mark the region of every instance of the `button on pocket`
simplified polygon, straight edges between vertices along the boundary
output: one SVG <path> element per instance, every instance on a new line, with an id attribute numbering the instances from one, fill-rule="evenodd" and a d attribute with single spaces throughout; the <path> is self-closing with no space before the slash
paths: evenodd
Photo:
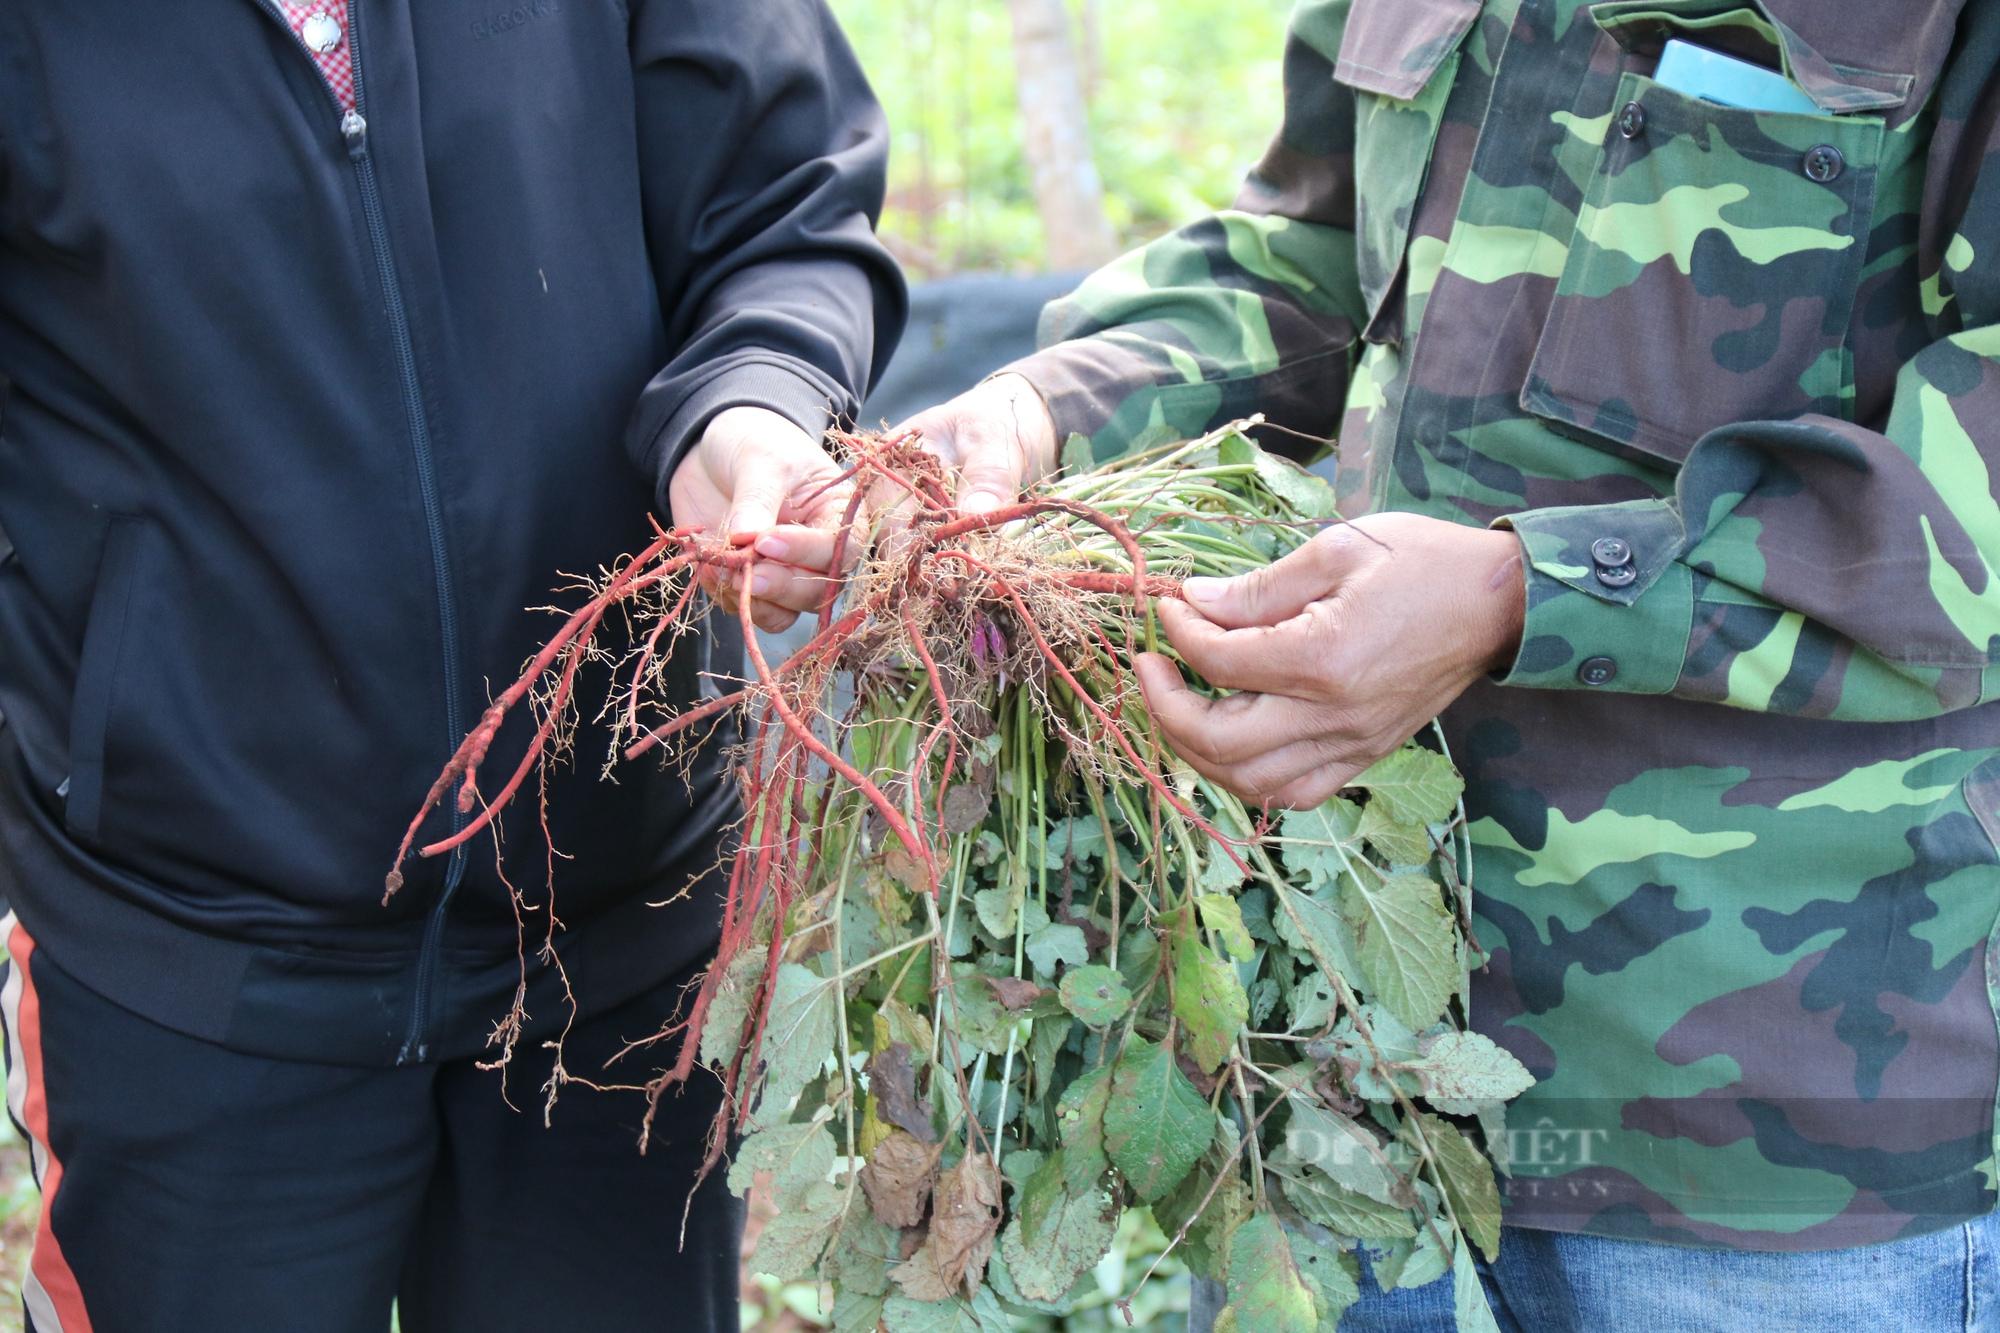
<path id="1" fill-rule="evenodd" d="M 1804 156 L 1803 169 L 1808 179 L 1821 184 L 1829 183 L 1841 175 L 1845 167 L 1844 157 L 1836 147 L 1822 144 L 1813 148 Z"/>
<path id="2" fill-rule="evenodd" d="M 1619 132 L 1622 137 L 1629 140 L 1638 138 L 1644 131 L 1646 123 L 1645 109 L 1637 102 L 1627 102 L 1621 110 L 1617 123 Z"/>

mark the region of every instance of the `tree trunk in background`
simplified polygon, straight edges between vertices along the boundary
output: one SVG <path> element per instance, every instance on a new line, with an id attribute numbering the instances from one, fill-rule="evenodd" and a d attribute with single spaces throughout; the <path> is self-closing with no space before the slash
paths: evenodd
<path id="1" fill-rule="evenodd" d="M 1094 268 L 1117 256 L 1117 238 L 1105 214 L 1102 185 L 1092 155 L 1084 88 L 1084 73 L 1073 43 L 1066 0 L 1009 0 L 1019 108 L 1037 205 L 1045 229 L 1047 262 L 1053 269 Z"/>

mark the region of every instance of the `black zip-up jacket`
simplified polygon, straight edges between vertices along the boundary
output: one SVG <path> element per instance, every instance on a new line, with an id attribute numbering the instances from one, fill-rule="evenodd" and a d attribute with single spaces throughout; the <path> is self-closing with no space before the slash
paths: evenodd
<path id="1" fill-rule="evenodd" d="M 0 521 L 14 549 L 0 566 L 0 883 L 39 948 L 99 993 L 166 1026 L 253 1053 L 364 1066 L 461 1057 L 481 1050 L 523 976 L 509 879 L 533 909 L 554 895 L 568 980 L 585 1012 L 609 1006 L 670 975 L 713 942 L 716 880 L 660 908 L 713 862 L 732 801 L 712 752 L 688 776 L 648 762 L 600 781 L 605 734 L 587 725 L 545 794 L 556 859 L 540 836 L 535 786 L 507 824 L 506 881 L 488 839 L 461 857 L 409 862 L 402 892 L 381 902 L 397 838 L 459 738 L 559 621 L 530 607 L 576 600 L 558 588 L 645 544 L 673 467 L 710 417 L 731 404 L 769 407 L 814 430 L 851 412 L 904 320 L 902 281 L 870 229 L 882 197 L 887 131 L 860 69 L 820 0 L 351 0 L 357 115 L 344 113 L 269 0 L 182 0 L 157 8 L 99 0 L 0 0 Z M 531 909 L 525 929 L 531 1017 L 562 1017 L 559 979 L 533 961 L 547 917 Z M 493 792 L 522 751 L 527 718 L 503 732 L 484 787 Z M 698 690 L 694 649 L 673 674 L 684 698 Z M 711 667 L 735 669 L 718 635 Z"/>

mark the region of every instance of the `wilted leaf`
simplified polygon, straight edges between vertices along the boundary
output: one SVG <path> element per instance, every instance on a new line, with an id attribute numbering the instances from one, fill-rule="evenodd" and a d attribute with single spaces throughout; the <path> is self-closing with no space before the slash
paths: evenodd
<path id="1" fill-rule="evenodd" d="M 1203 893 L 1197 895 L 1196 900 L 1203 923 L 1221 941 L 1231 957 L 1241 962 L 1248 962 L 1255 957 L 1255 946 L 1245 925 L 1240 906 L 1236 899 L 1226 894 Z"/>
<path id="2" fill-rule="evenodd" d="M 1294 1258 L 1306 1286 L 1314 1295 L 1321 1333 L 1334 1333 L 1343 1313 L 1359 1299 L 1358 1266 L 1350 1272 L 1355 1260 L 1297 1233 L 1288 1233 Z"/>
<path id="3" fill-rule="evenodd" d="M 1227 1058 L 1248 1017 L 1248 1000 L 1234 969 L 1206 947 L 1192 929 L 1186 929 L 1176 944 L 1174 1012 L 1179 1018 L 1186 1034 L 1185 1050 L 1204 1071 L 1213 1071 Z"/>
<path id="4" fill-rule="evenodd" d="M 727 967 L 705 1017 L 701 1038 L 701 1055 L 704 1062 L 715 1067 L 725 1067 L 734 1060 L 742 1040 L 751 1002 L 766 961 L 762 948 L 752 947 L 739 952 Z"/>
<path id="5" fill-rule="evenodd" d="M 1001 1249 L 1010 1275 L 1021 1294 L 1036 1301 L 1060 1301 L 1081 1274 L 1094 1266 L 1108 1250 L 1116 1230 L 1120 1210 L 1117 1200 L 1100 1183 L 1085 1193 L 1073 1195 L 1065 1191 L 1063 1162 L 1050 1158 L 1024 1193 L 1024 1203 L 1001 1237 Z"/>
<path id="6" fill-rule="evenodd" d="M 1428 832 L 1423 826 L 1401 824 L 1391 819 L 1389 802 L 1371 801 L 1363 810 L 1359 827 L 1359 834 L 1390 862 L 1405 865 L 1420 865 L 1428 862 L 1434 851 Z"/>
<path id="7" fill-rule="evenodd" d="M 788 1281 L 804 1276 L 818 1262 L 839 1220 L 844 1197 L 842 1190 L 825 1182 L 815 1182 L 798 1201 L 797 1206 L 779 1213 L 761 1232 L 749 1262 L 750 1270 Z"/>
<path id="8" fill-rule="evenodd" d="M 902 1042 L 892 1042 L 872 1057 L 868 1065 L 870 1089 L 877 1101 L 878 1113 L 882 1119 L 907 1131 L 923 1143 L 935 1143 L 938 1136 L 932 1124 L 929 1107 L 916 1098 L 914 1074 L 910 1065 L 910 1048 Z"/>
<path id="9" fill-rule="evenodd" d="M 1405 1066 L 1420 1077 L 1424 1095 L 1439 1111 L 1455 1115 L 1469 1115 L 1486 1106 L 1511 1100 L 1533 1085 L 1533 1076 L 1509 1053 L 1481 1034 L 1449 1030 L 1428 1042 L 1421 1059 Z"/>
<path id="10" fill-rule="evenodd" d="M 1136 1037 L 1129 1040 L 1114 1070 L 1104 1116 L 1104 1143 L 1107 1153 L 1142 1200 L 1150 1202 L 1174 1187 L 1214 1139 L 1214 1121 L 1206 1104 L 1176 1066 L 1171 1051 Z"/>
<path id="11" fill-rule="evenodd" d="M 1025 979 L 1010 977 L 988 977 L 988 982 L 1003 1007 L 1012 1013 L 1030 1006 L 1045 993 L 1045 988 Z"/>
<path id="12" fill-rule="evenodd" d="M 1294 1096 L 1284 1145 L 1296 1160 L 1313 1165 L 1340 1184 L 1380 1202 L 1402 1208 L 1413 1206 L 1416 1201 L 1409 1187 L 1387 1159 L 1384 1148 L 1367 1128 L 1344 1116 Z"/>
<path id="13" fill-rule="evenodd" d="M 1433 882 L 1421 875 L 1392 875 L 1378 882 L 1366 871 L 1343 878 L 1341 911 L 1354 929 L 1358 962 L 1372 992 L 1412 1029 L 1426 1028 L 1444 1011 L 1459 984 L 1456 926 Z"/>
<path id="14" fill-rule="evenodd" d="M 1101 1029 L 1122 1018 L 1131 1007 L 1132 995 L 1120 973 L 1108 966 L 1090 965 L 1070 969 L 1060 983 L 1059 993 L 1064 1007 L 1088 1026 Z"/>
<path id="15" fill-rule="evenodd" d="M 802 1124 L 782 1123 L 749 1135 L 742 1142 L 727 1173 L 727 1187 L 738 1196 L 747 1195 L 758 1172 L 771 1172 L 771 1196 L 780 1211 L 800 1206 L 811 1185 L 825 1180 L 832 1170 L 836 1146 L 824 1122 L 811 1122 Z"/>
<path id="16" fill-rule="evenodd" d="M 1063 1141 L 1066 1187 L 1070 1193 L 1079 1195 L 1096 1188 L 1109 1164 L 1104 1143 L 1105 1131 L 1104 1118 L 1112 1087 L 1111 1069 L 1100 1067 L 1081 1076 L 1064 1091 L 1058 1102 L 1058 1120 Z"/>
<path id="17" fill-rule="evenodd" d="M 918 1060 L 927 1059 L 933 1047 L 934 1034 L 928 1018 L 900 1000 L 892 997 L 884 1001 L 878 1012 L 878 1020 L 886 1026 L 886 1042 L 899 1042 L 907 1045 Z"/>
<path id="18" fill-rule="evenodd" d="M 1332 518 L 1338 516 L 1337 498 L 1332 487 L 1321 478 L 1290 461 L 1260 450 L 1253 458 L 1259 478 L 1269 490 L 1303 518 Z"/>
<path id="19" fill-rule="evenodd" d="M 1243 1333 L 1315 1333 L 1319 1321 L 1313 1295 L 1305 1285 L 1289 1241 L 1276 1217 L 1267 1213 L 1251 1217 L 1240 1226 L 1231 1239 L 1227 1291 L 1236 1326 Z"/>
<path id="20" fill-rule="evenodd" d="M 838 1038 L 834 988 L 801 964 L 785 963 L 778 968 L 760 1054 L 767 1066 L 766 1083 L 752 1126 L 760 1128 L 783 1121 L 793 1101 L 836 1049 Z"/>
<path id="21" fill-rule="evenodd" d="M 985 818 L 991 807 L 991 794 L 985 787 L 969 782 L 959 782 L 947 791 L 942 808 L 942 823 L 947 832 L 964 833 L 976 828 Z"/>
<path id="22" fill-rule="evenodd" d="M 1492 1169 L 1485 1156 L 1452 1125 L 1435 1116 L 1420 1113 L 1418 1118 L 1442 1179 L 1446 1195 L 1461 1228 L 1491 1261 L 1497 1257 L 1500 1240 L 1501 1206 Z"/>
<path id="23" fill-rule="evenodd" d="M 957 1290 L 961 1285 L 976 1291 L 982 1280 L 987 1259 L 993 1249 L 1002 1214 L 1001 1176 L 997 1165 L 985 1153 L 968 1153 L 957 1166 L 941 1174 L 934 1192 L 929 1244 L 933 1249 L 936 1266 L 948 1289 Z"/>
<path id="24" fill-rule="evenodd" d="M 1462 1237 L 1456 1244 L 1453 1265 L 1454 1293 L 1454 1311 L 1457 1333 L 1499 1333 L 1499 1329 L 1470 1252 Z"/>
<path id="25" fill-rule="evenodd" d="M 919 1225 L 936 1180 L 938 1150 L 901 1131 L 894 1131 L 877 1145 L 868 1163 L 860 1169 L 859 1180 L 876 1218 L 886 1226 L 901 1228 Z"/>
<path id="26" fill-rule="evenodd" d="M 1386 816 L 1396 824 L 1419 826 L 1445 819 L 1454 813 L 1464 780 L 1445 757 L 1415 744 L 1407 744 L 1352 779 L 1350 785 L 1368 790 L 1373 801 L 1387 805 Z"/>
<path id="27" fill-rule="evenodd" d="M 902 1296 L 893 1296 L 884 1301 L 882 1319 L 890 1333 L 1011 1333 L 1011 1325 L 991 1292 L 982 1289 L 970 1300 L 950 1299 L 929 1303 Z"/>
<path id="28" fill-rule="evenodd" d="M 1381 1240 L 1415 1236 L 1417 1228 L 1409 1210 L 1374 1200 L 1341 1185 L 1317 1168 L 1299 1160 L 1282 1146 L 1265 1161 L 1270 1171 L 1281 1179 L 1285 1196 L 1303 1216 L 1338 1235 L 1360 1239 Z"/>

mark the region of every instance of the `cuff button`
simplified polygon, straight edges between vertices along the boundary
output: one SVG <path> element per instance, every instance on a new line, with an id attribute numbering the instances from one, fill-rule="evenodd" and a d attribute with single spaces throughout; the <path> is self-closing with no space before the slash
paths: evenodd
<path id="1" fill-rule="evenodd" d="M 1637 570 L 1632 566 L 1627 564 L 1611 567 L 1599 567 L 1595 572 L 1596 579 L 1604 586 L 1614 589 L 1621 589 L 1631 585 L 1638 579 Z"/>
<path id="2" fill-rule="evenodd" d="M 1618 666 L 1614 658 L 1607 656 L 1595 656 L 1584 660 L 1577 670 L 1577 678 L 1585 686 L 1597 687 L 1611 683 L 1618 675 Z"/>

